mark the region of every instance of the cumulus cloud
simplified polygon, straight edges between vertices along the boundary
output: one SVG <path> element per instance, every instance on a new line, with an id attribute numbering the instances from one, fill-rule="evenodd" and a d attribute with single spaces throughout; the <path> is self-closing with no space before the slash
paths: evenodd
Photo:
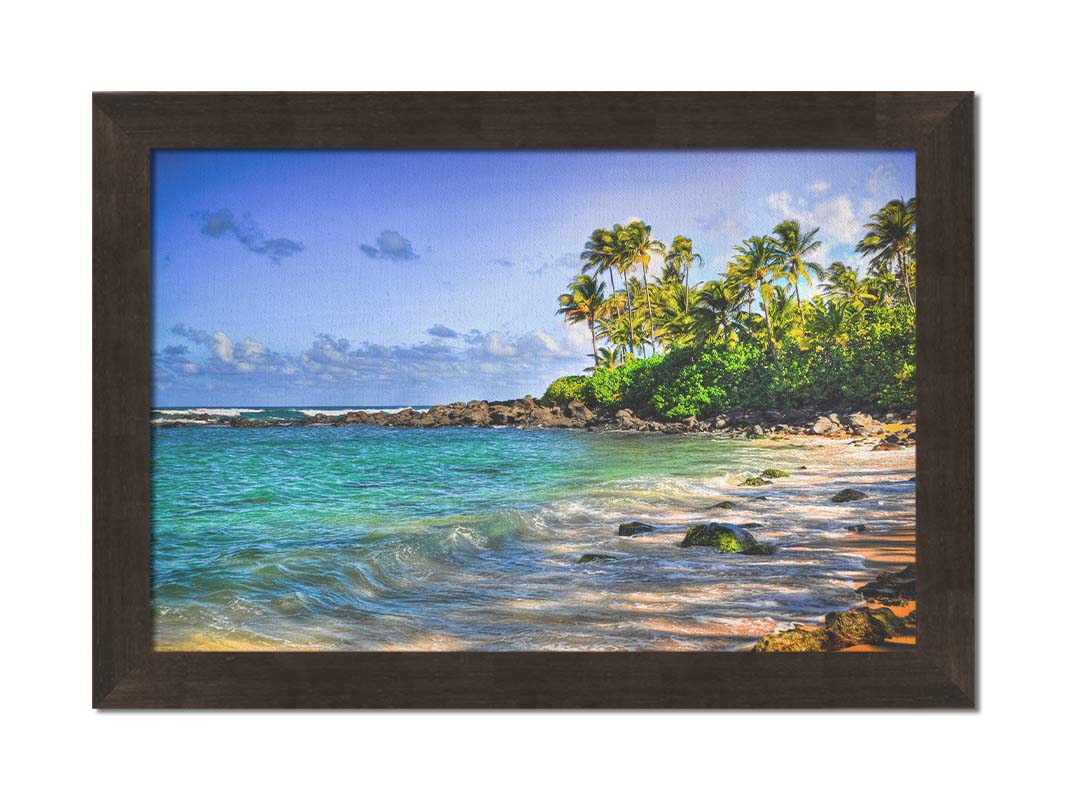
<path id="1" fill-rule="evenodd" d="M 431 340 L 403 345 L 387 345 L 371 342 L 357 342 L 320 332 L 305 349 L 289 354 L 276 353 L 250 337 L 239 339 L 219 330 L 213 334 L 179 325 L 185 338 L 198 346 L 173 345 L 154 355 L 157 380 L 174 386 L 181 379 L 201 387 L 207 379 L 229 386 L 256 386 L 258 391 L 279 391 L 287 387 L 328 385 L 355 394 L 367 391 L 382 391 L 431 394 L 443 400 L 457 399 L 455 391 L 480 391 L 489 396 L 517 396 L 540 389 L 558 375 L 579 371 L 588 365 L 589 343 L 583 329 L 562 328 L 554 334 L 540 329 L 518 334 L 497 331 L 460 333 L 440 324 L 428 330 Z"/>
<path id="2" fill-rule="evenodd" d="M 281 260 L 292 256 L 304 249 L 303 244 L 287 238 L 267 238 L 260 230 L 250 216 L 246 214 L 239 221 L 230 209 L 221 209 L 213 212 L 207 212 L 197 215 L 201 225 L 200 231 L 203 235 L 213 238 L 220 238 L 230 235 L 253 253 L 267 256 L 273 263 L 278 264 Z"/>
<path id="3" fill-rule="evenodd" d="M 384 230 L 376 239 L 376 247 L 366 244 L 361 244 L 360 248 L 369 258 L 398 261 L 408 261 L 417 259 L 419 255 L 414 251 L 410 241 L 398 232 L 391 230 Z"/>
<path id="4" fill-rule="evenodd" d="M 830 184 L 822 179 L 811 182 L 808 187 L 809 191 L 816 194 L 823 194 L 830 188 Z"/>
<path id="5" fill-rule="evenodd" d="M 853 243 L 859 239 L 862 232 L 862 221 L 857 215 L 850 198 L 845 195 L 838 195 L 823 202 L 810 206 L 802 199 L 795 199 L 787 192 L 783 191 L 770 195 L 767 199 L 769 206 L 784 218 L 797 220 L 803 228 L 820 228 L 819 237 L 829 246 L 839 243 Z"/>

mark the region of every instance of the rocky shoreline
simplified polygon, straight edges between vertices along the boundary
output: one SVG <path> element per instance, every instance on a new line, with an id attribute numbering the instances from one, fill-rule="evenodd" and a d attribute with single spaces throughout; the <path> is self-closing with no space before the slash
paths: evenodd
<path id="1" fill-rule="evenodd" d="M 752 649 L 756 652 L 838 652 L 852 650 L 883 650 L 894 643 L 907 645 L 914 644 L 916 619 L 916 575 L 914 565 L 909 565 L 897 572 L 882 572 L 872 581 L 857 588 L 857 593 L 866 600 L 865 604 L 842 612 L 834 612 L 826 615 L 821 626 L 797 626 L 762 637 Z"/>
<path id="2" fill-rule="evenodd" d="M 775 435 L 805 435 L 870 438 L 886 449 L 915 444 L 915 411 L 879 412 L 873 409 L 830 409 L 810 407 L 786 411 L 736 409 L 705 419 L 692 417 L 679 421 L 669 421 L 625 408 L 612 412 L 589 408 L 578 399 L 561 405 L 542 406 L 530 396 L 519 400 L 459 402 L 435 406 L 423 411 L 405 409 L 395 413 L 355 410 L 341 415 L 315 414 L 296 420 L 269 420 L 217 415 L 205 412 L 191 414 L 179 420 L 153 419 L 154 428 L 176 428 L 209 425 L 244 428 L 375 425 L 387 427 L 425 428 L 452 427 L 505 427 L 555 429 L 619 430 L 670 433 L 706 433 L 737 437 L 760 438 Z"/>

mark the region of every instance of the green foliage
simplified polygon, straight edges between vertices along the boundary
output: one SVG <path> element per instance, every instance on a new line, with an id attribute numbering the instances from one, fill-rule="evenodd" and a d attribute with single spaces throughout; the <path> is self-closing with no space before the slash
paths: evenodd
<path id="1" fill-rule="evenodd" d="M 575 400 L 579 400 L 587 404 L 594 402 L 591 385 L 592 379 L 587 376 L 572 375 L 559 378 L 552 382 L 545 392 L 540 401 L 540 405 L 547 406 L 567 403 Z"/>
<path id="2" fill-rule="evenodd" d="M 669 250 L 651 236 L 651 226 L 640 220 L 594 230 L 582 251 L 583 269 L 558 301 L 569 322 L 588 324 L 593 352 L 592 377 L 579 388 L 551 386 L 543 402 L 561 402 L 576 396 L 609 412 L 624 408 L 673 420 L 694 416 L 705 419 L 731 409 L 788 409 L 806 406 L 850 405 L 891 409 L 915 407 L 915 366 L 914 303 L 916 202 L 893 199 L 871 216 L 856 251 L 870 258 L 862 279 L 857 269 L 836 261 L 827 270 L 811 259 L 819 254 L 818 228 L 804 230 L 797 220 L 782 220 L 769 235 L 751 236 L 735 248 L 722 279 L 690 284 L 690 271 L 704 263 L 688 236 L 675 236 Z M 821 279 L 821 294 L 804 300 L 800 288 Z M 653 259 L 663 259 L 663 271 L 649 283 L 649 266 Z M 607 273 L 611 288 L 610 296 L 597 278 Z"/>
<path id="3" fill-rule="evenodd" d="M 630 360 L 617 369 L 597 369 L 589 380 L 593 402 L 611 411 L 621 408 L 648 409 L 665 419 L 707 418 L 731 409 L 786 409 L 812 405 L 861 405 L 889 409 L 915 406 L 915 354 L 914 311 L 907 305 L 871 307 L 851 315 L 837 337 L 821 345 L 804 348 L 795 341 L 788 341 L 778 350 L 778 366 L 774 365 L 766 352 L 756 343 L 726 344 L 709 343 L 703 347 L 676 348 L 664 356 Z"/>

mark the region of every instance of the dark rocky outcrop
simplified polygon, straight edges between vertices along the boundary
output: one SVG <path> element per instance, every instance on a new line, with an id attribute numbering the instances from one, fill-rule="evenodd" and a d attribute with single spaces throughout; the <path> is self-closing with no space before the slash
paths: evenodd
<path id="1" fill-rule="evenodd" d="M 867 599 L 881 599 L 893 601 L 915 599 L 916 595 L 917 577 L 914 565 L 910 564 L 897 572 L 882 572 L 872 581 L 856 590 Z"/>
<path id="2" fill-rule="evenodd" d="M 905 622 L 886 608 L 873 609 L 864 606 L 842 612 L 836 612 L 826 615 L 823 628 L 797 628 L 764 636 L 754 647 L 755 652 L 830 652 L 861 644 L 880 644 L 903 629 Z"/>
<path id="3" fill-rule="evenodd" d="M 632 521 L 625 523 L 619 525 L 618 532 L 618 536 L 633 536 L 654 530 L 654 526 L 649 524 L 637 521 Z"/>
<path id="4" fill-rule="evenodd" d="M 830 498 L 832 502 L 837 503 L 851 502 L 868 498 L 869 495 L 860 491 L 852 489 L 844 489 L 834 495 Z"/>
<path id="5" fill-rule="evenodd" d="M 769 485 L 771 482 L 760 477 L 748 477 L 741 482 L 741 486 L 749 487 Z"/>
<path id="6" fill-rule="evenodd" d="M 717 523 L 690 526 L 680 546 L 685 547 L 701 546 L 714 548 L 718 553 L 736 553 L 754 547 L 758 544 L 752 535 L 740 526 Z"/>
<path id="7" fill-rule="evenodd" d="M 610 410 L 589 407 L 577 399 L 559 405 L 543 406 L 531 396 L 520 399 L 492 401 L 477 400 L 438 405 L 422 411 L 407 409 L 394 413 L 356 410 L 340 415 L 317 414 L 297 419 L 250 419 L 194 411 L 180 418 L 155 414 L 151 423 L 158 428 L 184 427 L 190 424 L 226 426 L 240 428 L 371 425 L 423 428 L 504 426 L 530 428 L 568 428 L 598 430 L 626 430 L 669 433 L 707 433 L 736 438 L 755 438 L 805 434 L 825 436 L 860 436 L 869 444 L 875 444 L 872 438 L 881 435 L 888 424 L 895 424 L 894 432 L 884 438 L 888 443 L 907 446 L 915 442 L 914 414 L 885 413 L 877 420 L 868 409 L 833 410 L 808 407 L 783 411 L 733 409 L 706 419 L 690 416 L 678 422 L 657 418 L 653 410 L 646 408 Z"/>
<path id="8" fill-rule="evenodd" d="M 854 524 L 846 526 L 846 530 L 850 532 L 864 532 L 867 530 L 867 526 L 864 524 Z"/>
<path id="9" fill-rule="evenodd" d="M 731 501 L 722 501 L 714 505 L 713 508 L 720 508 L 725 510 L 729 510 L 735 507 L 735 503 Z"/>

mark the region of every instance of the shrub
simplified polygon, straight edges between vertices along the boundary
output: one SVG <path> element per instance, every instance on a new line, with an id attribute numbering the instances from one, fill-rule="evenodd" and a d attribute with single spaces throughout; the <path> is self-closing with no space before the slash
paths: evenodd
<path id="1" fill-rule="evenodd" d="M 573 375 L 559 378 L 551 383 L 540 400 L 541 405 L 548 406 L 567 403 L 576 400 L 590 405 L 593 399 L 591 381 L 588 376 Z"/>

